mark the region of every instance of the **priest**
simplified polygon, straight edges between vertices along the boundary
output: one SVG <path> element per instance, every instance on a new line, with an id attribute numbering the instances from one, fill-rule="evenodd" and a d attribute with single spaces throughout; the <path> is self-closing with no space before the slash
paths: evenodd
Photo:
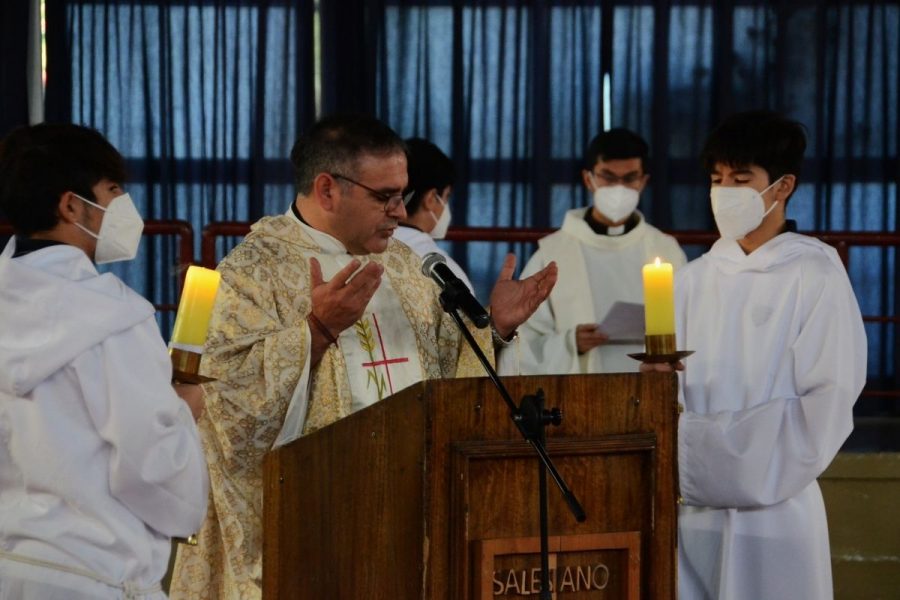
<path id="1" fill-rule="evenodd" d="M 207 385 L 207 412 L 199 423 L 209 463 L 212 492 L 211 510 L 199 535 L 199 546 L 179 548 L 171 598 L 260 599 L 262 562 L 262 459 L 268 450 L 329 424 L 424 379 L 478 376 L 484 374 L 452 320 L 439 306 L 437 285 L 421 274 L 421 261 L 407 246 L 391 239 L 399 223 L 406 215 L 407 160 L 404 142 L 388 126 L 367 116 L 336 116 L 323 119 L 297 141 L 291 153 L 298 196 L 285 215 L 263 218 L 218 267 L 222 277 L 201 370 L 218 381 Z M 493 355 L 493 345 L 510 343 L 518 327 L 547 296 L 556 281 L 556 265 L 551 265 L 523 281 L 513 281 L 514 257 L 508 256 L 491 296 L 492 327 L 475 331 L 484 350 Z"/>

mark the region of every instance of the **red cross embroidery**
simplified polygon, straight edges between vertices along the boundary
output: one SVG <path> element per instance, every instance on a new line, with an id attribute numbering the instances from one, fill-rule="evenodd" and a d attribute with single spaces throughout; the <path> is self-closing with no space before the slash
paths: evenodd
<path id="1" fill-rule="evenodd" d="M 409 357 L 388 359 L 377 318 L 373 312 L 372 316 L 376 329 L 376 331 L 381 349 L 383 360 L 362 363 L 362 367 L 371 367 L 384 366 L 387 376 L 390 393 L 394 394 L 389 367 L 390 364 L 404 363 L 409 361 Z"/>

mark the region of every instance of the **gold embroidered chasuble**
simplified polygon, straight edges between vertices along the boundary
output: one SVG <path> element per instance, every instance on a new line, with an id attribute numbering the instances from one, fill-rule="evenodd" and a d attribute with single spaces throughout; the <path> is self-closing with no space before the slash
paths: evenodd
<path id="1" fill-rule="evenodd" d="M 277 440 L 279 444 L 304 434 L 331 424 L 356 409 L 399 390 L 398 385 L 411 384 L 409 369 L 418 365 L 420 379 L 483 376 L 483 371 L 449 316 L 439 306 L 437 286 L 420 273 L 420 259 L 406 246 L 392 240 L 384 253 L 355 258 L 384 265 L 380 305 L 385 306 L 384 294 L 393 298 L 395 315 L 392 320 L 367 311 L 356 325 L 341 333 L 338 345 L 331 344 L 318 365 L 308 372 L 309 332 L 306 317 L 310 310 L 310 256 L 320 259 L 326 279 L 351 257 L 345 255 L 338 267 L 327 268 L 328 259 L 335 260 L 334 248 L 323 248 L 323 239 L 288 215 L 264 218 L 253 226 L 251 233 L 220 264 L 221 282 L 201 368 L 203 373 L 218 380 L 205 385 L 207 408 L 198 425 L 204 444 L 211 482 L 209 510 L 196 547 L 179 545 L 170 598 L 247 600 L 261 597 L 262 556 L 262 460 Z M 414 340 L 415 357 L 405 357 L 384 344 L 389 340 L 392 321 L 396 341 Z M 487 356 L 493 356 L 489 330 L 472 330 Z M 360 392 L 369 386 L 374 397 L 360 401 Z M 397 366 L 407 368 L 406 379 L 398 375 Z M 372 358 L 360 364 L 358 355 Z"/>

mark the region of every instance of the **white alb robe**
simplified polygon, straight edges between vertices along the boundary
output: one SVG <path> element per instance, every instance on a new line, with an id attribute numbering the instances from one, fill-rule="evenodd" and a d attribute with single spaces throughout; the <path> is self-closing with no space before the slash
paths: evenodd
<path id="1" fill-rule="evenodd" d="M 152 306 L 112 274 L 100 275 L 83 251 L 70 245 L 56 245 L 13 259 L 14 238 L 0 256 L 0 553 L 0 598 L 81 599 L 122 599 L 126 585 L 138 590 L 153 590 L 165 573 L 170 553 L 170 536 L 187 536 L 198 529 L 205 515 L 208 490 L 206 463 L 191 412 L 171 387 L 171 362 L 156 323 Z M 50 562 L 54 567 L 29 564 L 23 561 Z M 160 591 L 136 597 L 164 597 Z M 64 569 L 74 569 L 91 575 L 66 573 Z"/>
<path id="2" fill-rule="evenodd" d="M 557 283 L 549 297 L 519 329 L 520 343 L 503 350 L 499 362 L 502 375 L 560 374 L 634 372 L 640 364 L 626 355 L 644 350 L 643 340 L 633 343 L 606 343 L 579 356 L 576 345 L 575 329 L 578 324 L 599 323 L 617 301 L 643 304 L 642 266 L 658 257 L 664 262 L 670 262 L 676 270 L 686 263 L 685 255 L 674 238 L 649 225 L 639 212 L 640 221 L 632 230 L 619 236 L 596 234 L 584 219 L 585 207 L 567 211 L 560 230 L 540 240 L 538 249 L 522 271 L 521 278 L 526 278 L 554 261 L 558 264 L 559 274 Z"/>
<path id="3" fill-rule="evenodd" d="M 436 252 L 445 257 L 448 266 L 455 275 L 474 293 L 474 289 L 466 273 L 454 259 L 440 246 L 436 242 L 429 234 L 412 227 L 402 225 L 395 230 L 393 238 L 409 246 L 418 256 L 424 258 L 428 253 Z"/>
<path id="4" fill-rule="evenodd" d="M 834 250 L 815 239 L 785 232 L 746 256 L 735 241 L 719 240 L 706 255 L 688 265 L 676 275 L 677 334 L 681 348 L 695 350 L 681 376 L 681 396 L 686 409 L 679 419 L 678 450 L 680 486 L 685 503 L 679 513 L 679 599 L 782 600 L 832 598 L 832 589 L 827 524 L 822 497 L 816 479 L 832 460 L 852 429 L 852 407 L 865 383 L 867 343 L 858 305 L 845 271 Z"/>

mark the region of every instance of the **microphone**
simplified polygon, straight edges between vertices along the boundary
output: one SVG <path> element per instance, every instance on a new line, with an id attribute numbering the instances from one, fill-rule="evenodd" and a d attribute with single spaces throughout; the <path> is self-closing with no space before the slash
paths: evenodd
<path id="1" fill-rule="evenodd" d="M 461 309 L 478 329 L 486 327 L 490 322 L 490 318 L 485 309 L 472 294 L 466 285 L 452 271 L 446 263 L 446 258 L 437 252 L 432 252 L 425 255 L 422 266 L 422 273 L 436 282 L 442 290 L 441 299 L 446 310 Z M 450 306 L 446 306 L 446 302 L 450 302 Z"/>

